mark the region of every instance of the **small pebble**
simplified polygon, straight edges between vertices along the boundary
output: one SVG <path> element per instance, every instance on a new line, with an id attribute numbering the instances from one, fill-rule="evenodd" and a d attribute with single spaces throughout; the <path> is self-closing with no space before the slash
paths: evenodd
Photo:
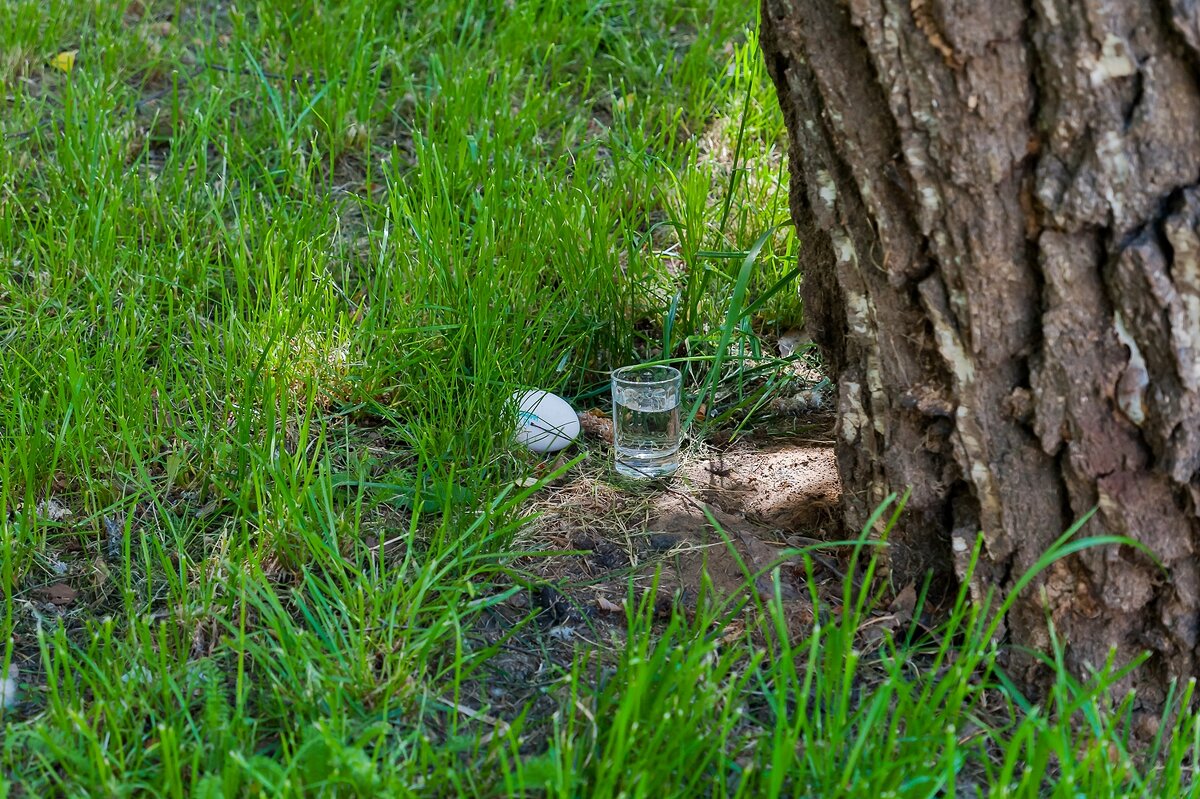
<path id="1" fill-rule="evenodd" d="M 670 533 L 657 533 L 649 536 L 648 545 L 652 550 L 661 552 L 671 549 L 678 541 L 678 537 Z"/>

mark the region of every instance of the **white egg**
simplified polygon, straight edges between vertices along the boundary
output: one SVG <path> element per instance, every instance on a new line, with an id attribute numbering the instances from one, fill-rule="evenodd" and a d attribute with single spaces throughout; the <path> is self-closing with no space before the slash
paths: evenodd
<path id="1" fill-rule="evenodd" d="M 518 419 L 517 442 L 536 452 L 555 452 L 566 447 L 578 436 L 580 429 L 578 415 L 566 401 L 556 395 L 539 389 L 515 393 L 513 400 L 517 403 Z"/>

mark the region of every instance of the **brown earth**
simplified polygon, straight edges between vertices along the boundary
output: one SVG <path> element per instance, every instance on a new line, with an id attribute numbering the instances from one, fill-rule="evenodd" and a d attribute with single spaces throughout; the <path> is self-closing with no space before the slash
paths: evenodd
<path id="1" fill-rule="evenodd" d="M 816 547 L 839 536 L 833 521 L 841 490 L 832 448 L 813 439 L 740 442 L 722 451 L 700 452 L 687 459 L 673 480 L 643 485 L 611 484 L 607 465 L 591 467 L 567 478 L 539 498 L 539 519 L 524 545 L 538 551 L 557 553 L 524 559 L 522 565 L 559 595 L 571 619 L 622 622 L 621 606 L 632 597 L 636 601 L 651 589 L 664 614 L 675 608 L 691 614 L 702 596 L 718 601 L 744 596 L 752 582 L 764 597 L 773 593 L 776 573 L 782 598 L 788 602 L 808 602 L 807 582 L 795 550 Z M 815 576 L 824 581 L 842 577 L 834 551 L 817 552 Z"/>

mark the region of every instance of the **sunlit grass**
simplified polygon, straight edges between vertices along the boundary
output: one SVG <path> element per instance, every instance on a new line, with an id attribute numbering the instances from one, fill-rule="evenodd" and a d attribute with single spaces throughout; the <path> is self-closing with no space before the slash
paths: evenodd
<path id="1" fill-rule="evenodd" d="M 1014 794 L 1112 795 L 1174 787 L 1194 769 L 1196 724 L 1188 712 L 1165 721 L 1156 759 L 1138 760 L 1129 741 L 1127 704 L 1109 697 L 1110 671 L 1078 684 L 1062 676 L 1050 703 L 1035 710 L 999 676 L 981 612 L 960 599 L 935 631 L 899 628 L 864 651 L 860 628 L 877 596 L 814 611 L 821 623 L 806 632 L 789 629 L 778 601 L 702 602 L 694 618 L 656 619 L 652 596 L 629 595 L 626 637 L 604 651 L 581 647 L 567 665 L 547 661 L 535 702 L 503 704 L 485 690 L 499 652 L 528 646 L 541 622 L 527 620 L 498 638 L 479 632 L 491 609 L 527 587 L 510 558 L 536 484 L 554 471 L 512 446 L 510 396 L 519 387 L 551 388 L 588 405 L 603 394 L 609 368 L 636 360 L 673 360 L 685 366 L 696 440 L 713 427 L 736 428 L 792 379 L 764 340 L 803 321 L 795 289 L 798 243 L 788 228 L 783 126 L 753 38 L 753 8 L 732 0 L 476 2 L 41 3 L 0 1 L 0 406 L 0 510 L 3 662 L 20 668 L 20 703 L 4 712 L 3 783 L 19 796 L 422 795 L 693 796 Z M 78 594 L 54 604 L 40 590 L 64 584 Z M 69 73 L 49 63 L 66 50 L 79 50 Z M 1190 708 L 1191 686 L 1178 687 L 1178 706 Z"/>

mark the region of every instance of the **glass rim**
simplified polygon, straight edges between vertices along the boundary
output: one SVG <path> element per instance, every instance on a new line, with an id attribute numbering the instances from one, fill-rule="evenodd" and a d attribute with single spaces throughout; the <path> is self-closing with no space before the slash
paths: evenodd
<path id="1" fill-rule="evenodd" d="M 673 383 L 681 379 L 682 373 L 675 367 L 663 364 L 648 364 L 646 365 L 632 365 L 621 367 L 611 372 L 611 382 L 628 382 L 643 386 L 650 386 Z M 639 370 L 664 370 L 668 371 L 668 376 L 659 379 L 647 380 L 631 380 L 627 375 Z"/>

